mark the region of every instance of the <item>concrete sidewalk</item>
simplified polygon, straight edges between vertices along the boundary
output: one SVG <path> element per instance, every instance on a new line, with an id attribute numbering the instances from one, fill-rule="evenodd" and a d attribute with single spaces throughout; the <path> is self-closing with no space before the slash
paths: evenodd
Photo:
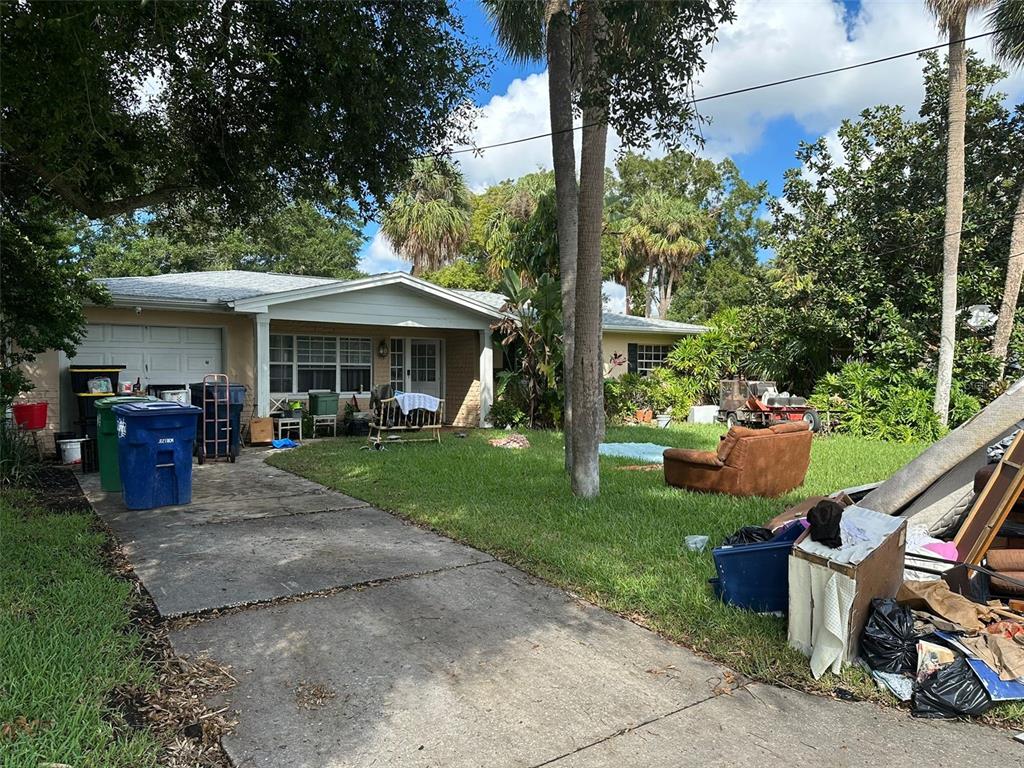
<path id="1" fill-rule="evenodd" d="M 410 525 L 379 509 L 265 465 L 260 453 L 244 453 L 237 464 L 210 464 L 195 468 L 195 500 L 191 506 L 143 512 L 125 512 L 117 496 L 104 495 L 91 475 L 82 484 L 98 513 L 113 527 L 163 616 L 191 615 L 229 606 L 252 606 L 199 621 L 170 636 L 177 653 L 206 654 L 231 667 L 239 683 L 218 705 L 237 710 L 239 725 L 225 740 L 226 751 L 238 766 L 557 766 L 562 767 L 791 765 L 811 760 L 837 767 L 888 764 L 987 766 L 1020 763 L 1024 750 L 1009 734 L 973 724 L 914 720 L 898 710 L 840 702 L 738 680 L 733 674 L 629 622 L 578 600 L 478 551 Z M 307 599 L 273 603 L 279 597 L 311 594 Z"/>

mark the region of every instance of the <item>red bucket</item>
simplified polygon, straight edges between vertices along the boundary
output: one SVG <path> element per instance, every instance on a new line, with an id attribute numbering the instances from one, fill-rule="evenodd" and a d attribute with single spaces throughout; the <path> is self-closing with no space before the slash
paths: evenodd
<path id="1" fill-rule="evenodd" d="M 46 428 L 47 416 L 47 408 L 48 404 L 44 402 L 36 403 L 18 403 L 13 405 L 12 409 L 14 420 L 19 428 L 27 430 L 40 430 Z"/>

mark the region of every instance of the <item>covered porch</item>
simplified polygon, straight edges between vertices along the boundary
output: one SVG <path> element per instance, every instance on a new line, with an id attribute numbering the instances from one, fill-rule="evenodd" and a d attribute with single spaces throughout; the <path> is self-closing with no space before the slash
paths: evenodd
<path id="1" fill-rule="evenodd" d="M 309 390 L 339 391 L 342 408 L 354 398 L 360 409 L 366 409 L 373 386 L 390 385 L 397 390 L 424 393 L 445 400 L 445 423 L 457 426 L 488 426 L 493 397 L 494 363 L 491 324 L 501 316 L 495 309 L 463 295 L 406 276 L 392 274 L 343 283 L 328 284 L 234 302 L 235 311 L 253 316 L 255 349 L 255 395 L 257 415 L 268 416 L 278 406 L 289 401 L 307 399 Z"/>

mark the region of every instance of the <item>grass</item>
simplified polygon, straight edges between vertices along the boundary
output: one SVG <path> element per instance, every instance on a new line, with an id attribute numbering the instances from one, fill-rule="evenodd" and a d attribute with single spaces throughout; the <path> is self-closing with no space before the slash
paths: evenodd
<path id="1" fill-rule="evenodd" d="M 107 703 L 113 689 L 124 686 L 147 686 L 152 674 L 140 657 L 140 637 L 131 627 L 131 586 L 109 574 L 103 563 L 104 535 L 93 528 L 88 514 L 50 514 L 38 508 L 28 493 L 8 491 L 0 494 L 0 528 L 3 538 L 3 556 L 0 560 L 0 750 L 5 768 L 36 768 L 47 763 L 72 765 L 78 768 L 142 768 L 155 765 L 159 744 L 144 730 L 133 731 Z"/>
<path id="2" fill-rule="evenodd" d="M 636 462 L 626 459 L 601 458 L 601 497 L 590 502 L 572 498 L 562 467 L 561 433 L 527 432 L 532 448 L 518 451 L 490 447 L 486 439 L 505 433 L 480 430 L 462 440 L 446 434 L 441 444 L 392 445 L 384 453 L 360 451 L 363 440 L 330 440 L 273 456 L 271 463 L 363 499 L 481 549 L 609 609 L 631 617 L 748 676 L 803 688 L 828 691 L 842 686 L 868 698 L 878 695 L 864 674 L 855 668 L 814 682 L 805 657 L 787 647 L 785 620 L 727 607 L 714 597 L 706 581 L 715 574 L 710 552 L 691 552 L 683 545 L 686 534 L 709 534 L 713 546 L 742 525 L 761 524 L 804 497 L 884 479 L 923 449 L 921 445 L 891 444 L 842 436 L 815 439 L 810 470 L 803 486 L 781 499 L 739 498 L 689 493 L 665 486 L 661 472 L 624 471 L 616 468 Z M 713 448 L 722 430 L 717 427 L 687 426 L 668 430 L 639 427 L 609 428 L 607 441 L 649 442 L 694 448 Z"/>

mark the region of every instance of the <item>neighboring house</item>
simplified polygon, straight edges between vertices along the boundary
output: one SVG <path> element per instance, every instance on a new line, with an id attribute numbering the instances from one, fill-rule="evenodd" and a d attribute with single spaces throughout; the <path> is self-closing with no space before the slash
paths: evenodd
<path id="1" fill-rule="evenodd" d="M 218 372 L 247 387 L 249 398 L 244 416 L 267 415 L 285 400 L 303 399 L 311 388 L 340 391 L 344 402 L 356 401 L 365 409 L 372 386 L 389 383 L 397 389 L 422 392 L 446 399 L 446 422 L 459 426 L 486 425 L 493 396 L 495 357 L 490 326 L 501 318 L 502 295 L 446 289 L 404 273 L 386 273 L 352 281 L 258 272 L 218 271 L 100 279 L 112 295 L 112 307 L 86 307 L 87 334 L 72 360 L 55 350 L 41 355 L 26 371 L 36 388 L 26 399 L 49 401 L 49 429 L 76 430 L 77 409 L 66 370 L 70 364 L 126 364 L 123 380 L 149 385 L 198 383 L 206 373 Z M 608 362 L 616 352 L 640 372 L 658 364 L 677 338 L 704 331 L 703 327 L 605 313 L 603 356 L 609 375 L 622 375 L 626 365 L 609 371 Z"/>

